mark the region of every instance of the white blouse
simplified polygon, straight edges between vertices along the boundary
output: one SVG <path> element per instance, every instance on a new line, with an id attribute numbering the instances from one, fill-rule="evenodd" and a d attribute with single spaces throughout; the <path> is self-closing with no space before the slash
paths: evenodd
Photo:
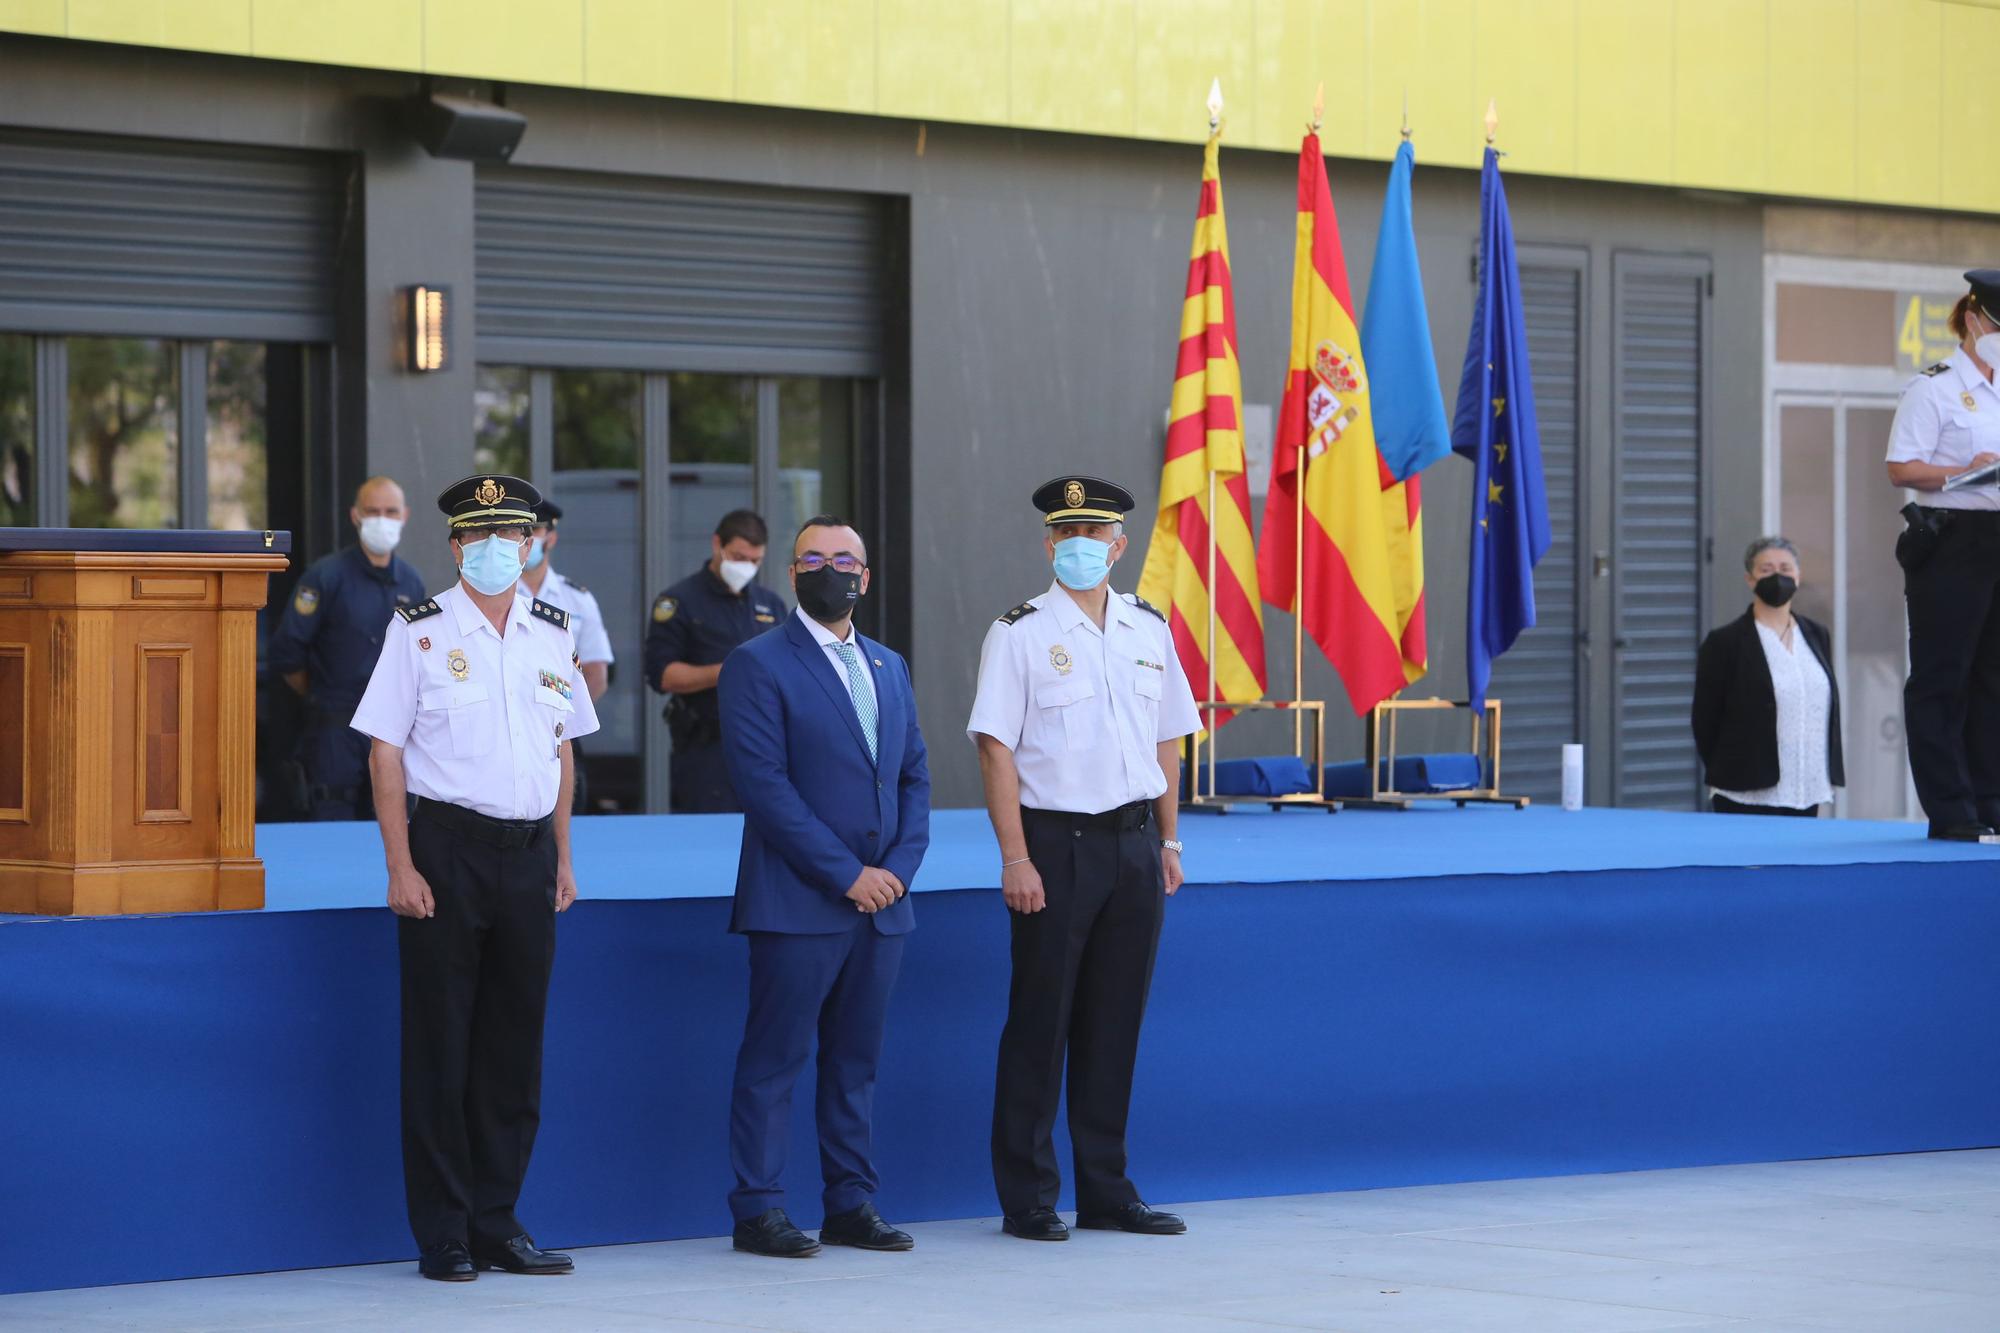
<path id="1" fill-rule="evenodd" d="M 1756 626 L 1769 668 L 1775 695 L 1779 770 L 1778 785 L 1757 791 L 1739 792 L 1715 788 L 1717 794 L 1740 803 L 1801 809 L 1832 800 L 1833 792 L 1829 777 L 1828 734 L 1832 692 L 1828 676 L 1795 624 L 1790 648 L 1777 632 L 1759 622 Z"/>

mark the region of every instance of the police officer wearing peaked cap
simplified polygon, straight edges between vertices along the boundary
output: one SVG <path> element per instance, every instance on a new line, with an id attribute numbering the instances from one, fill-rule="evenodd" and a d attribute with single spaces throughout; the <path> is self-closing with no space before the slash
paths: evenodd
<path id="1" fill-rule="evenodd" d="M 2000 392 L 1993 379 L 2000 362 L 2000 269 L 1967 271 L 1969 290 L 1953 308 L 1949 321 L 1961 344 L 1947 359 L 1926 369 L 1907 385 L 1896 410 L 1886 456 L 1891 485 L 1925 493 L 1904 511 L 1910 525 L 1897 542 L 1896 556 L 1904 571 L 1911 665 L 1905 688 L 1905 729 L 1913 778 L 1933 838 L 1979 842 L 2000 827 L 2000 486 L 1985 484 L 1943 491 L 1946 479 L 2000 461 Z"/>
<path id="2" fill-rule="evenodd" d="M 598 721 L 582 677 L 566 611 L 516 594 L 540 495 L 522 479 L 491 474 L 466 478 L 439 494 L 461 580 L 435 597 L 397 612 L 352 725 L 372 739 L 371 770 L 389 877 L 388 904 L 397 915 L 402 998 L 402 1120 L 406 1202 L 424 1277 L 470 1281 L 482 1267 L 537 1274 L 570 1272 L 570 1258 L 538 1249 L 514 1213 L 539 1123 L 543 1023 L 555 942 L 554 919 L 576 896 L 568 842 L 573 738 L 596 731 Z"/>
<path id="3" fill-rule="evenodd" d="M 1162 614 L 1134 595 L 1112 592 L 1109 572 L 1128 547 L 1121 521 L 1135 503 L 1126 489 L 1100 479 L 1065 475 L 1037 489 L 1032 502 L 1045 515 L 1045 549 L 1056 574 L 1050 589 L 1001 616 L 986 633 L 968 732 L 978 749 L 988 811 L 1002 853 L 1002 895 L 1010 911 L 1012 971 L 1008 1016 L 999 1049 L 991 1146 L 995 1181 L 1007 1233 L 1032 1240 L 1065 1241 L 1069 1231 L 1055 1211 L 1062 1181 L 1051 1138 L 1065 1062 L 1079 1227 L 1155 1234 L 1184 1232 L 1182 1219 L 1146 1206 L 1127 1174 L 1126 1129 L 1139 1034 L 1165 906 L 1182 881 L 1177 830 L 1180 741 L 1200 726 L 1196 705 Z"/>

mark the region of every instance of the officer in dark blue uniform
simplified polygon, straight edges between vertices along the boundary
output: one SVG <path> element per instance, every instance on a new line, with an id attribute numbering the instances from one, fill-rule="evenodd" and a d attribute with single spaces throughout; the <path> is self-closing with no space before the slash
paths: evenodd
<path id="1" fill-rule="evenodd" d="M 653 603 L 644 651 L 644 671 L 651 688 L 670 697 L 665 712 L 673 744 L 671 809 L 675 813 L 740 812 L 723 756 L 717 687 L 723 660 L 736 646 L 781 624 L 789 611 L 778 595 L 755 579 L 769 541 L 767 525 L 754 511 L 735 510 L 722 517 L 712 538 L 710 559 L 692 575 L 662 592 Z"/>
<path id="2" fill-rule="evenodd" d="M 349 722 L 374 670 L 387 627 L 398 608 L 422 602 L 427 594 L 419 572 L 394 555 L 406 515 L 403 491 L 392 479 L 377 476 L 361 484 L 349 516 L 359 535 L 359 544 L 315 562 L 303 574 L 268 649 L 269 667 L 307 700 L 307 714 L 295 759 L 303 772 L 304 816 L 316 820 L 372 819 L 367 738 L 350 729 Z"/>

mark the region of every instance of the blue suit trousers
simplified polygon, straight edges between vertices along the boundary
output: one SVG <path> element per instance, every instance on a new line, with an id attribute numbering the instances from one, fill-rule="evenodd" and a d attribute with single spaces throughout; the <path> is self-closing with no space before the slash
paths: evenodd
<path id="1" fill-rule="evenodd" d="M 818 1040 L 816 1112 L 826 1215 L 848 1212 L 873 1198 L 879 1184 L 871 1149 L 872 1102 L 890 995 L 898 972 L 906 936 L 880 934 L 871 917 L 859 913 L 852 929 L 839 934 L 748 933 L 751 975 L 748 1017 L 735 1068 L 730 1123 L 730 1153 L 737 1184 L 729 1200 L 735 1220 L 750 1220 L 783 1203 L 782 1179 L 790 1140 L 790 1105 L 794 1086 Z"/>

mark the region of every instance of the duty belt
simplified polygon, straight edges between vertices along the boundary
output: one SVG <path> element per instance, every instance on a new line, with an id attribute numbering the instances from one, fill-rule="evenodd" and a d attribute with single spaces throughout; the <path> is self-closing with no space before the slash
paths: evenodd
<path id="1" fill-rule="evenodd" d="M 1144 829 L 1151 819 L 1152 801 L 1140 800 L 1099 813 L 1090 814 L 1023 807 L 1025 813 L 1040 818 L 1064 822 L 1073 828 L 1082 829 L 1086 828 L 1130 831 Z"/>
<path id="2" fill-rule="evenodd" d="M 538 820 L 506 820 L 493 817 L 450 803 L 419 796 L 416 800 L 416 814 L 459 833 L 500 848 L 533 848 L 552 826 L 552 815 Z"/>

